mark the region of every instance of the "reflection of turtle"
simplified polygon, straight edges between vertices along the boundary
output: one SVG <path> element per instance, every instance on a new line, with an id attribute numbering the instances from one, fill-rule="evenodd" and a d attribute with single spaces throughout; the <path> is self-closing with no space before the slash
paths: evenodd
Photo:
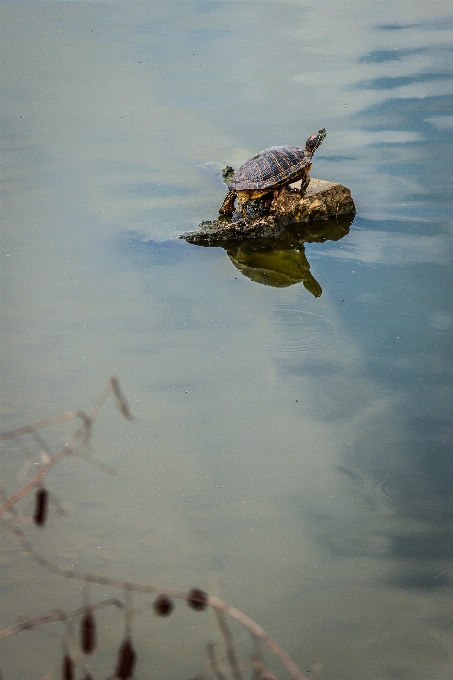
<path id="1" fill-rule="evenodd" d="M 232 262 L 238 270 L 248 278 L 255 282 L 274 287 L 287 287 L 302 282 L 305 288 L 315 297 L 319 297 L 322 293 L 321 287 L 311 273 L 309 264 L 306 257 L 303 245 L 298 248 L 277 250 L 269 248 L 265 249 L 255 249 L 253 243 L 245 243 L 228 248 L 227 252 Z"/>
<path id="2" fill-rule="evenodd" d="M 311 272 L 304 248 L 304 243 L 323 243 L 328 240 L 335 241 L 342 239 L 349 231 L 354 215 L 344 215 L 337 218 L 318 222 L 293 225 L 277 238 L 267 239 L 245 239 L 239 242 L 225 242 L 223 246 L 235 267 L 245 276 L 255 282 L 274 287 L 286 287 L 300 283 L 316 298 L 321 296 L 322 290 L 320 285 Z"/>
<path id="3" fill-rule="evenodd" d="M 326 135 L 326 130 L 322 129 L 307 139 L 305 147 L 285 146 L 277 146 L 268 148 L 245 162 L 234 174 L 228 185 L 229 190 L 219 212 L 228 215 L 233 213 L 236 195 L 238 199 L 237 210 L 241 216 L 245 216 L 248 201 L 259 198 L 290 184 L 302 180 L 300 192 L 303 194 L 310 180 L 309 174 L 312 164 L 312 156 L 323 140 Z"/>

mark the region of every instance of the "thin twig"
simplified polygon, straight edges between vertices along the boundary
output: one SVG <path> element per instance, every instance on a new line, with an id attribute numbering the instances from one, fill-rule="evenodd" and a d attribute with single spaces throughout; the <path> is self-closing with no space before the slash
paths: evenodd
<path id="1" fill-rule="evenodd" d="M 41 484 L 42 480 L 52 467 L 65 457 L 73 453 L 78 444 L 89 436 L 92 426 L 109 394 L 113 392 L 120 405 L 120 411 L 125 418 L 132 419 L 128 406 L 121 392 L 117 378 L 111 377 L 88 416 L 80 410 L 72 411 L 36 423 L 17 430 L 1 434 L 0 439 L 10 439 L 33 432 L 38 429 L 49 425 L 78 417 L 82 419 L 83 425 L 76 430 L 67 444 L 58 452 L 52 456 L 48 462 L 42 465 L 31 480 L 8 499 L 0 508 L 0 518 L 4 516 L 6 512 L 20 500 Z"/>
<path id="2" fill-rule="evenodd" d="M 214 613 L 216 617 L 217 622 L 225 641 L 225 646 L 227 657 L 233 677 L 237 680 L 243 680 L 238 660 L 235 649 L 234 639 L 223 612 L 214 609 Z"/>
<path id="3" fill-rule="evenodd" d="M 267 633 L 263 628 L 244 613 L 215 597 L 209 595 L 208 600 L 208 604 L 215 609 L 223 612 L 232 618 L 238 621 L 247 628 L 248 628 L 253 635 L 264 643 L 284 664 L 295 680 L 308 680 L 303 674 L 289 655 L 272 636 Z"/>
<path id="4" fill-rule="evenodd" d="M 84 614 L 88 611 L 93 611 L 112 606 L 116 606 L 123 609 L 123 603 L 119 600 L 115 598 L 110 598 L 91 605 L 85 605 L 72 611 L 57 611 L 50 614 L 44 615 L 37 617 L 25 619 L 20 621 L 15 625 L 0 631 L 0 640 L 4 639 L 21 631 L 30 629 L 36 626 L 47 623 L 67 620 Z"/>
<path id="5" fill-rule="evenodd" d="M 261 661 L 261 642 L 256 637 L 252 635 L 252 645 L 254 651 L 252 657 L 252 661 L 254 660 Z M 256 667 L 256 665 L 252 664 L 253 668 L 251 680 L 257 680 L 261 677 Z"/>
<path id="6" fill-rule="evenodd" d="M 0 508 L 0 518 L 14 506 L 18 502 L 41 484 L 42 480 L 52 467 L 59 462 L 65 457 L 73 452 L 76 446 L 84 436 L 86 432 L 85 426 L 77 429 L 69 442 L 46 463 L 42 465 L 31 480 L 25 485 L 11 496 Z"/>
<path id="7" fill-rule="evenodd" d="M 265 667 L 263 663 L 257 656 L 252 659 L 252 664 L 254 668 L 260 676 L 262 680 L 277 680 L 277 678 Z"/>
<path id="8" fill-rule="evenodd" d="M 213 642 L 208 642 L 206 646 L 208 656 L 210 661 L 210 665 L 213 673 L 217 676 L 218 680 L 226 680 L 226 676 L 222 673 L 218 664 L 215 652 L 215 646 Z"/>
<path id="9" fill-rule="evenodd" d="M 87 427 L 89 418 L 82 410 L 73 410 L 41 420 L 37 422 L 9 432 L 0 433 L 0 440 L 14 439 L 15 438 L 27 434 L 31 434 L 37 430 L 47 427 L 50 425 L 78 418 L 80 418 Z"/>
<path id="10" fill-rule="evenodd" d="M 135 420 L 129 409 L 128 403 L 120 387 L 118 379 L 113 375 L 109 380 L 112 390 L 116 399 L 117 406 L 120 412 L 126 419 L 131 420 Z"/>
<path id="11" fill-rule="evenodd" d="M 31 433 L 32 438 L 36 441 L 41 448 L 42 449 L 41 454 L 41 462 L 46 463 L 53 454 L 49 446 L 43 437 L 36 431 Z M 43 455 L 43 451 L 45 454 L 47 455 Z"/>

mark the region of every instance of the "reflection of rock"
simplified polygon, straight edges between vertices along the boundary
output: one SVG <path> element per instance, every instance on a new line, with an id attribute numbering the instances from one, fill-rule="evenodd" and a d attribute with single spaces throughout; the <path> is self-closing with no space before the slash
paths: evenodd
<path id="1" fill-rule="evenodd" d="M 294 224 L 279 236 L 271 239 L 253 238 L 238 240 L 210 242 L 200 240 L 199 245 L 213 245 L 225 248 L 233 264 L 243 275 L 256 282 L 275 287 L 285 287 L 302 282 L 305 288 L 317 298 L 323 293 L 321 287 L 311 273 L 309 264 L 305 254 L 304 242 L 323 242 L 327 240 L 339 240 L 348 233 L 354 215 L 349 215 L 333 220 Z"/>
<path id="2" fill-rule="evenodd" d="M 213 221 L 202 222 L 197 231 L 183 234 L 182 238 L 192 243 L 213 243 L 217 241 L 228 241 L 249 238 L 271 238 L 281 235 L 290 224 L 327 220 L 330 216 L 353 215 L 356 211 L 349 189 L 339 184 L 312 178 L 303 196 L 295 189 L 286 187 L 275 193 L 267 209 L 269 214 L 255 217 L 244 218 L 234 221 L 226 217 Z"/>

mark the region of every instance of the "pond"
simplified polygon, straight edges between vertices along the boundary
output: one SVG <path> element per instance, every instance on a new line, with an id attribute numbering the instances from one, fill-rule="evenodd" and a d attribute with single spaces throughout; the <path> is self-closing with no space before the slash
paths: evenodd
<path id="1" fill-rule="evenodd" d="M 450 679 L 453 649 L 453 429 L 452 424 L 453 230 L 451 185 L 453 146 L 453 12 L 450 2 L 242 0 L 141 2 L 2 2 L 3 217 L 2 236 L 2 432 L 79 408 L 88 413 L 111 375 L 117 375 L 135 420 L 123 421 L 109 399 L 99 415 L 87 453 L 118 474 L 112 476 L 76 454 L 65 459 L 45 477 L 51 500 L 46 527 L 18 524 L 41 555 L 64 568 L 168 588 L 201 588 L 246 613 L 277 640 L 308 678 L 361 680 Z M 353 221 L 311 224 L 308 230 L 261 249 L 251 242 L 233 247 L 198 247 L 178 238 L 203 220 L 215 219 L 226 192 L 220 172 L 273 145 L 303 145 L 308 136 L 324 126 L 328 134 L 314 157 L 312 176 L 350 187 L 358 211 Z M 7 527 L 34 514 L 31 494 L 2 523 L 0 631 L 24 619 L 118 596 L 130 607 L 141 607 L 151 599 L 103 586 L 65 579 L 35 563 Z M 199 675 L 207 663 L 206 643 L 213 641 L 224 672 L 228 672 L 221 635 L 212 612 L 196 613 L 180 602 L 167 620 L 146 612 L 132 622 L 137 678 L 187 678 Z M 4 680 L 56 677 L 65 650 L 79 656 L 75 622 L 46 624 L 2 640 L 0 659 Z M 0 443 L 0 478 L 4 497 L 23 486 L 36 470 L 39 451 L 56 452 L 69 440 L 72 424 L 64 422 L 39 431 L 46 441 L 29 435 Z M 125 619 L 120 611 L 102 610 L 97 614 L 99 650 L 85 665 L 97 679 L 113 673 Z M 231 622 L 237 655 L 244 664 L 254 651 L 248 630 Z M 264 663 L 280 679 L 291 676 L 275 656 L 263 650 Z"/>

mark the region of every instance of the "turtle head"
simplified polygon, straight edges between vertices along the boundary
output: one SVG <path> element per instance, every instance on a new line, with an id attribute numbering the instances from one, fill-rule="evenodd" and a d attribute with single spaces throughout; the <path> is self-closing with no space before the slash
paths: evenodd
<path id="1" fill-rule="evenodd" d="M 311 136 L 307 139 L 305 147 L 307 151 L 311 154 L 313 154 L 322 142 L 326 135 L 326 130 L 323 128 L 316 133 Z"/>
<path id="2" fill-rule="evenodd" d="M 231 181 L 235 173 L 235 170 L 230 166 L 226 166 L 221 172 L 222 178 L 224 183 L 228 185 Z"/>

